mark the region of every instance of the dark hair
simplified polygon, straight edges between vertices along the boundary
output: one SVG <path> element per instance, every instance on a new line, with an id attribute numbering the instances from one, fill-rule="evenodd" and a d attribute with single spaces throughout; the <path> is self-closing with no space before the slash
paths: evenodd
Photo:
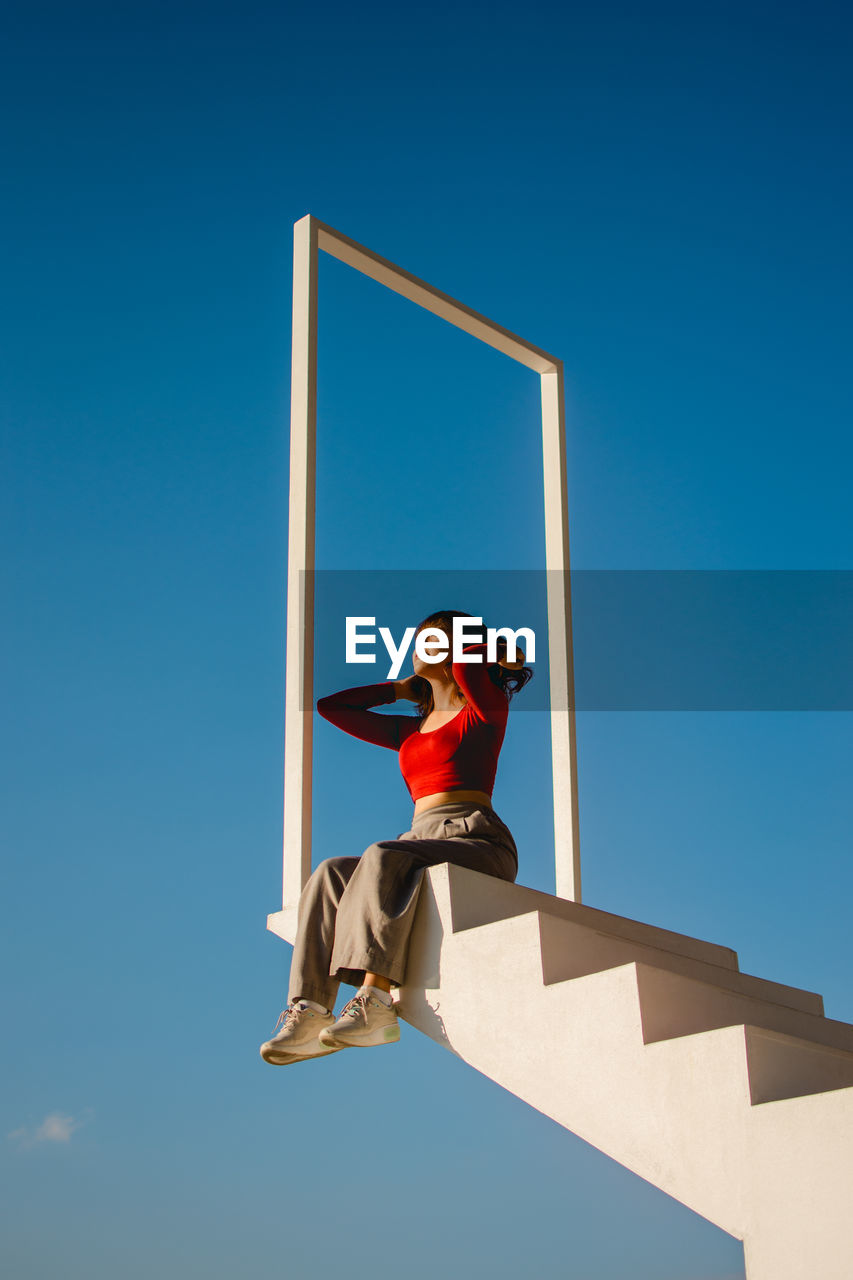
<path id="1" fill-rule="evenodd" d="M 492 682 L 502 688 L 509 701 L 535 674 L 531 667 L 524 666 L 516 670 L 509 670 L 497 664 L 488 664 L 488 672 Z M 427 627 L 436 627 L 442 629 L 449 638 L 452 634 L 452 620 L 456 617 L 472 617 L 473 615 L 460 611 L 442 610 L 431 614 L 420 622 L 416 629 L 416 634 Z M 432 685 L 423 677 L 419 677 L 419 684 L 415 687 L 423 693 L 418 705 L 418 712 L 423 720 L 433 709 L 433 698 Z M 486 642 L 486 627 L 468 629 L 472 633 L 480 632 L 480 642 Z M 461 691 L 454 680 L 457 691 L 461 696 Z"/>

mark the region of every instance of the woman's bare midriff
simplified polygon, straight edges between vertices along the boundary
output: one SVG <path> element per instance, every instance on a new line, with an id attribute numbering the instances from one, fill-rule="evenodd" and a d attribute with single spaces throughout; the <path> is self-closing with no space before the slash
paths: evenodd
<path id="1" fill-rule="evenodd" d="M 414 813 L 416 815 L 438 805 L 459 802 L 469 802 L 483 804 L 491 807 L 491 796 L 487 793 L 480 791 L 459 789 L 457 790 L 445 791 L 418 798 L 415 802 Z"/>

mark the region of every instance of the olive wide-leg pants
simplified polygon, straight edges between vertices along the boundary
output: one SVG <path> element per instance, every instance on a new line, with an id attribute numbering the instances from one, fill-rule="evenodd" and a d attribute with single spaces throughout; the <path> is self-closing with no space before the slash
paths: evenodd
<path id="1" fill-rule="evenodd" d="M 409 938 L 426 867 L 448 862 L 514 882 L 518 872 L 517 848 L 509 830 L 491 807 L 471 802 L 457 802 L 438 805 L 414 817 L 411 830 L 393 839 L 370 844 L 360 857 L 331 857 L 317 866 L 300 896 L 297 933 L 290 972 L 288 1002 L 303 996 L 333 1009 L 340 982 L 360 987 L 366 971 L 378 973 L 399 986 L 404 982 Z"/>

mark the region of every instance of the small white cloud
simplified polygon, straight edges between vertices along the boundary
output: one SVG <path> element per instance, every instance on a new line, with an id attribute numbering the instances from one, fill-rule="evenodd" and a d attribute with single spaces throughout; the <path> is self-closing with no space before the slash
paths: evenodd
<path id="1" fill-rule="evenodd" d="M 72 1116 L 56 1112 L 46 1116 L 34 1134 L 34 1141 L 65 1142 L 69 1142 L 72 1134 L 79 1124 Z"/>
<path id="2" fill-rule="evenodd" d="M 73 1133 L 91 1118 L 90 1111 L 79 1117 L 74 1117 L 62 1112 L 53 1112 L 46 1115 L 39 1125 L 31 1130 L 26 1127 L 18 1128 L 7 1135 L 9 1140 L 17 1142 L 21 1147 L 29 1147 L 42 1143 L 69 1143 Z"/>

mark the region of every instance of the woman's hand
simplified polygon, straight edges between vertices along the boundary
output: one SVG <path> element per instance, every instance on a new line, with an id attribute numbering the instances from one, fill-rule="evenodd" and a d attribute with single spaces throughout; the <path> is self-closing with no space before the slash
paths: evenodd
<path id="1" fill-rule="evenodd" d="M 394 682 L 396 698 L 418 703 L 422 701 L 425 691 L 424 686 L 428 683 L 421 677 L 413 674 L 403 679 Z"/>

